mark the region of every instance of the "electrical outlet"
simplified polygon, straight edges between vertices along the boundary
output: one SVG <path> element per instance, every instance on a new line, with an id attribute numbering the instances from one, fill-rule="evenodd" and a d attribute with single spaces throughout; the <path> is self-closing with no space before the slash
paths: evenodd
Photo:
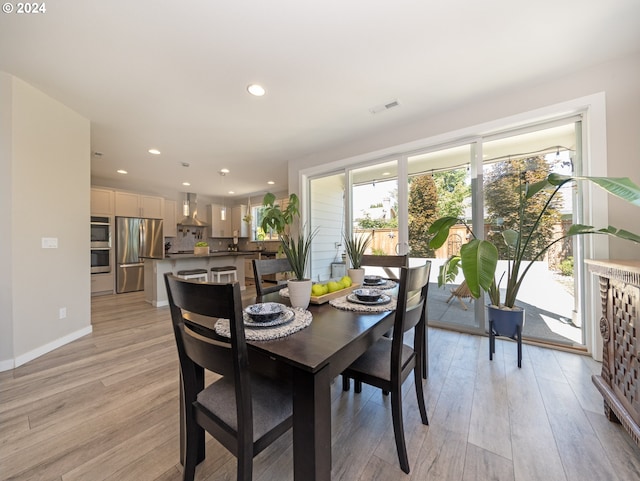
<path id="1" fill-rule="evenodd" d="M 339 242 L 335 242 L 335 249 L 339 249 L 341 247 L 341 243 Z"/>
<path id="2" fill-rule="evenodd" d="M 66 318 L 67 314 L 67 310 L 66 307 L 63 307 L 59 309 L 59 319 L 63 319 Z"/>

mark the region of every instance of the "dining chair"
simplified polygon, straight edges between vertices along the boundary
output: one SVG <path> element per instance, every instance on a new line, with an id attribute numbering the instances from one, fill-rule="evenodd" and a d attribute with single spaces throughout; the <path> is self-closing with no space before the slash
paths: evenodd
<path id="1" fill-rule="evenodd" d="M 404 255 L 363 255 L 361 266 L 378 267 L 383 268 L 385 277 L 398 281 L 399 268 L 409 266 L 409 258 L 408 253 Z M 422 372 L 424 379 L 427 379 L 428 373 L 428 359 L 425 354 Z M 424 350 L 426 354 L 427 349 L 426 336 L 424 342 Z M 394 271 L 390 269 L 394 267 Z M 425 328 L 425 336 L 427 331 Z"/>
<path id="2" fill-rule="evenodd" d="M 182 393 L 184 403 L 185 447 L 183 481 L 194 481 L 196 464 L 203 459 L 204 429 L 208 432 L 237 458 L 237 481 L 248 481 L 252 479 L 253 458 L 288 430 L 292 425 L 292 395 L 291 386 L 287 380 L 278 381 L 264 377 L 249 371 L 248 353 L 245 339 L 240 285 L 236 282 L 229 284 L 202 283 L 180 279 L 167 272 L 165 279 L 174 333 L 179 356 Z M 217 340 L 197 332 L 185 317 L 186 313 L 213 320 L 221 318 L 230 320 L 230 340 Z M 221 377 L 205 387 L 204 382 L 204 370 L 218 373 Z"/>
<path id="3" fill-rule="evenodd" d="M 383 269 L 384 273 L 383 277 L 386 277 L 397 281 L 399 277 L 399 268 L 404 267 L 408 267 L 408 255 L 377 255 L 365 254 L 362 258 L 361 265 L 366 271 L 366 267 L 378 267 Z M 389 269 L 391 268 L 396 268 L 393 270 Z"/>
<path id="4" fill-rule="evenodd" d="M 275 292 L 287 286 L 287 283 L 279 283 L 272 285 L 265 285 L 264 280 L 264 275 L 283 273 L 292 271 L 291 264 L 287 258 L 278 258 L 276 259 L 253 260 L 253 268 L 256 291 L 256 296 L 262 296 L 269 293 Z"/>
<path id="5" fill-rule="evenodd" d="M 413 371 L 415 388 L 422 424 L 429 425 L 424 398 L 422 379 L 422 358 L 425 354 L 423 341 L 426 328 L 426 305 L 431 262 L 427 261 L 425 265 L 410 268 L 401 267 L 398 296 L 392 338 L 382 337 L 348 367 L 343 373 L 343 388 L 348 389 L 349 379 L 353 379 L 356 393 L 361 392 L 362 382 L 390 392 L 393 426 L 397 451 L 401 468 L 407 474 L 410 470 L 404 435 L 402 404 L 402 384 Z M 415 327 L 413 348 L 403 342 L 405 332 Z"/>

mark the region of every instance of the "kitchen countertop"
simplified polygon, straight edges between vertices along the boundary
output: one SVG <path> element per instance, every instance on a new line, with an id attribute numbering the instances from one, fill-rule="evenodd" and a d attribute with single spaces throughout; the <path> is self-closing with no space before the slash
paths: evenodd
<path id="1" fill-rule="evenodd" d="M 233 256 L 240 256 L 249 255 L 262 251 L 231 251 L 221 250 L 219 251 L 213 251 L 208 254 L 200 255 L 196 255 L 193 253 L 173 253 L 165 254 L 165 259 L 175 259 L 198 258 L 216 257 Z"/>

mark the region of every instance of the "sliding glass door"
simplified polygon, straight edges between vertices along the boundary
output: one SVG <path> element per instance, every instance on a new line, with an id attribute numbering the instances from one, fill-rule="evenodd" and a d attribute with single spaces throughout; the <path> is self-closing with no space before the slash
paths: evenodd
<path id="1" fill-rule="evenodd" d="M 471 236 L 466 226 L 471 226 L 476 236 L 501 243 L 501 232 L 513 226 L 516 211 L 514 193 L 519 182 L 533 182 L 553 172 L 581 175 L 580 119 L 568 119 L 561 122 L 474 138 L 467 143 L 428 150 L 404 153 L 310 181 L 311 227 L 320 227 L 322 233 L 313 248 L 313 279 L 326 279 L 334 274 L 332 265 L 342 262 L 342 232 L 372 234 L 371 254 L 409 254 L 412 263 L 422 262 L 426 258 L 433 262 L 430 292 L 429 318 L 430 324 L 477 332 L 486 332 L 485 307 L 487 300 L 472 301 L 461 275 L 450 285 L 437 287 L 438 267 L 450 256 L 456 254 Z M 582 345 L 584 341 L 581 326 L 583 281 L 580 266 L 583 255 L 581 243 L 571 239 L 559 243 L 535 264 L 524 283 L 519 298 L 528 312 L 523 336 L 540 341 L 568 345 Z M 538 243 L 560 236 L 575 222 L 580 222 L 581 192 L 568 186 L 557 200 L 551 216 L 545 219 Z M 435 219 L 445 215 L 460 217 L 461 223 L 453 228 L 445 245 L 436 251 L 429 248 L 428 228 Z M 498 277 L 506 261 L 503 248 Z"/>
<path id="2" fill-rule="evenodd" d="M 427 232 L 432 222 L 441 216 L 452 216 L 462 219 L 471 225 L 472 219 L 471 161 L 472 144 L 463 145 L 407 156 L 408 186 L 408 233 L 409 253 L 412 258 L 429 258 L 432 262 L 432 281 L 430 287 L 429 320 L 448 325 L 458 325 L 473 329 L 479 328 L 479 321 L 476 317 L 474 303 L 465 288 L 461 273 L 452 284 L 440 287 L 437 284 L 437 273 L 443 262 L 453 255 L 459 254 L 461 246 L 468 241 L 468 233 L 463 223 L 453 227 L 446 243 L 436 251 L 428 247 L 431 238 Z"/>
<path id="3" fill-rule="evenodd" d="M 570 122 L 565 124 L 518 134 L 489 139 L 483 145 L 484 205 L 485 209 L 484 232 L 486 238 L 495 242 L 499 247 L 500 256 L 498 278 L 507 270 L 507 246 L 501 241 L 503 230 L 515 229 L 518 216 L 518 192 L 521 185 L 533 183 L 544 179 L 553 172 L 572 176 L 579 165 L 577 153 L 576 131 L 581 123 Z M 574 259 L 580 256 L 580 247 L 574 237 L 557 243 L 544 256 L 535 260 L 520 289 L 517 305 L 525 308 L 526 316 L 523 337 L 560 344 L 583 344 L 583 336 L 579 320 L 580 304 L 579 287 L 581 280 L 574 272 Z M 551 202 L 548 215 L 541 219 L 540 226 L 532 237 L 529 250 L 525 254 L 526 262 L 532 261 L 534 255 L 543 246 L 566 233 L 570 226 L 577 221 L 576 194 L 571 186 L 567 186 Z M 524 213 L 524 231 L 535 222 L 542 206 L 549 197 L 540 192 L 527 203 L 531 207 Z M 501 285 L 506 286 L 506 276 Z"/>

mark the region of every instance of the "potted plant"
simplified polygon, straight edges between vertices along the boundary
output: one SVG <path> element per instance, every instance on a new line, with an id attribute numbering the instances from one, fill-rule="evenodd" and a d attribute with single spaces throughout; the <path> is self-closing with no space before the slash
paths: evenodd
<path id="1" fill-rule="evenodd" d="M 208 255 L 209 253 L 209 247 L 207 242 L 200 241 L 202 242 L 197 242 L 194 247 L 194 255 Z"/>
<path id="2" fill-rule="evenodd" d="M 348 271 L 348 275 L 354 284 L 362 284 L 364 277 L 364 270 L 361 266 L 363 256 L 370 243 L 372 238 L 371 233 L 367 236 L 356 236 L 355 234 L 350 237 L 343 233 L 343 237 L 345 244 L 345 249 L 351 263 L 351 267 Z"/>
<path id="3" fill-rule="evenodd" d="M 588 234 L 604 234 L 640 243 L 640 236 L 611 226 L 598 229 L 587 225 L 575 224 L 562 236 L 546 243 L 534 250 L 529 263 L 525 259 L 525 250 L 530 247 L 532 236 L 540 227 L 543 218 L 561 188 L 569 182 L 589 181 L 594 183 L 608 192 L 640 207 L 640 187 L 627 178 L 587 177 L 573 177 L 551 173 L 545 180 L 530 184 L 521 181 L 519 187 L 519 205 L 517 229 L 507 229 L 502 232 L 502 241 L 507 245 L 507 270 L 496 281 L 496 273 L 498 257 L 498 248 L 491 241 L 478 239 L 466 223 L 462 220 L 455 217 L 443 217 L 433 222 L 428 232 L 435 235 L 428 245 L 436 250 L 445 243 L 449 236 L 449 229 L 456 224 L 463 223 L 472 237 L 471 241 L 461 247 L 460 254 L 449 258 L 440 268 L 438 282 L 440 286 L 455 279 L 460 266 L 471 295 L 479 299 L 482 289 L 488 293 L 490 301 L 488 310 L 496 335 L 515 337 L 518 325 L 522 328 L 524 321 L 524 310 L 514 305 L 523 280 L 535 261 L 541 259 L 551 246 L 569 237 Z M 524 212 L 530 199 L 539 195 L 548 195 L 533 224 L 529 226 L 523 225 Z M 500 287 L 506 273 L 506 288 L 502 299 Z"/>
<path id="4" fill-rule="evenodd" d="M 294 235 L 290 232 L 291 226 L 299 217 L 299 201 L 296 194 L 291 194 L 287 206 L 283 210 L 275 202 L 275 194 L 267 193 L 263 199 L 263 215 L 260 228 L 265 232 L 274 229 L 279 236 L 281 248 L 291 265 L 294 277 L 288 280 L 290 302 L 292 306 L 306 309 L 310 301 L 312 284 L 311 279 L 305 277 L 306 267 L 311 251 L 311 243 L 318 230 L 306 234 L 304 227 Z"/>

